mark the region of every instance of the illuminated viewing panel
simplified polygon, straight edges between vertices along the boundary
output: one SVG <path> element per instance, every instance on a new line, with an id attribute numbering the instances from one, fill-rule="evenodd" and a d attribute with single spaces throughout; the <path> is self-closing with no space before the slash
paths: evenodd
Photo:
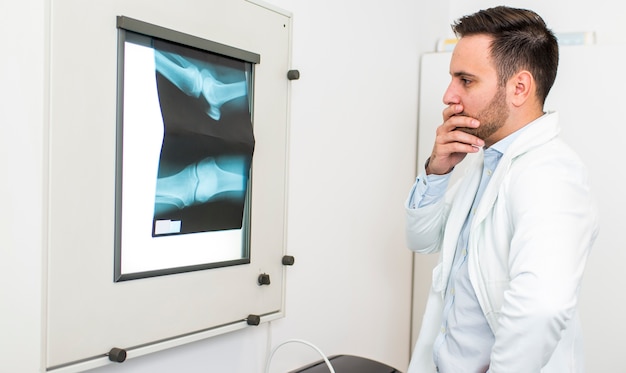
<path id="1" fill-rule="evenodd" d="M 118 120 L 117 153 L 115 279 L 119 281 L 249 263 L 250 253 L 249 231 L 250 227 L 250 171 L 255 143 L 252 122 L 255 63 L 260 62 L 257 55 L 180 33 L 120 17 L 120 57 L 118 63 Z"/>

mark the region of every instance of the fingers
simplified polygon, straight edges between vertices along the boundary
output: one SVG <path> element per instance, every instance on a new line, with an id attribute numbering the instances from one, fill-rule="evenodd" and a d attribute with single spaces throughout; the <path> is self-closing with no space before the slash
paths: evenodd
<path id="1" fill-rule="evenodd" d="M 454 117 L 454 118 L 443 124 L 437 129 L 437 133 L 436 142 L 440 144 L 446 144 L 457 147 L 457 151 L 459 151 L 467 146 L 476 147 L 480 147 L 484 146 L 484 141 L 473 134 L 472 129 L 479 127 L 480 123 L 475 119 L 467 117 Z"/>
<path id="2" fill-rule="evenodd" d="M 444 109 L 443 114 L 444 122 L 448 120 L 451 117 L 460 114 L 463 110 L 463 106 L 459 104 L 452 104 L 450 105 L 449 105 Z"/>
<path id="3" fill-rule="evenodd" d="M 446 143 L 456 142 L 467 145 L 480 147 L 484 146 L 484 141 L 476 136 L 474 134 L 474 130 L 480 126 L 480 122 L 476 119 L 463 114 L 463 106 L 459 104 L 454 104 L 444 108 L 443 115 L 444 122 L 437 130 L 437 140 Z"/>
<path id="4" fill-rule="evenodd" d="M 445 108 L 443 112 L 444 123 L 437 128 L 436 137 L 428 168 L 426 173 L 444 174 L 449 172 L 459 163 L 463 160 L 468 153 L 474 153 L 478 152 L 480 147 L 484 146 L 484 141 L 471 133 L 472 130 L 480 126 L 480 122 L 476 119 L 463 114 L 463 106 L 456 103 Z"/>

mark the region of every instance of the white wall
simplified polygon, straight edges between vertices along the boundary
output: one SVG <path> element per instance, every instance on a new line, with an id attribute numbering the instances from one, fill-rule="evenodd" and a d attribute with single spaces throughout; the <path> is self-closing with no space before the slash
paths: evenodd
<path id="1" fill-rule="evenodd" d="M 276 343 L 291 338 L 303 338 L 319 345 L 328 354 L 346 353 L 360 355 L 379 360 L 404 370 L 408 362 L 409 346 L 410 295 L 411 257 L 404 245 L 402 204 L 413 177 L 415 147 L 418 53 L 415 47 L 419 40 L 415 18 L 417 7 L 415 3 L 398 0 L 388 2 L 370 1 L 292 1 L 273 2 L 294 13 L 293 65 L 302 72 L 301 80 L 293 84 L 289 222 L 289 248 L 296 258 L 296 266 L 289 273 L 287 285 L 287 317 L 273 324 L 273 339 Z M 302 348 L 294 346 L 279 353 L 276 361 L 296 361 Z"/>
<path id="2" fill-rule="evenodd" d="M 2 50 L 0 61 L 0 152 L 0 195 L 3 201 L 0 210 L 0 370 L 10 372 L 36 372 L 41 368 L 42 338 L 42 286 L 44 253 L 42 249 L 45 239 L 44 187 L 45 183 L 45 96 L 44 65 L 45 39 L 45 1 L 6 2 L 0 3 L 0 12 L 6 20 L 0 23 L 0 43 Z"/>
<path id="3" fill-rule="evenodd" d="M 301 71 L 301 79 L 293 84 L 292 111 L 288 249 L 297 262 L 288 272 L 286 317 L 278 321 L 134 359 L 93 370 L 98 373 L 115 372 L 263 372 L 267 350 L 291 338 L 305 339 L 321 348 L 326 354 L 354 354 L 373 358 L 405 370 L 409 356 L 412 257 L 404 247 L 402 202 L 414 176 L 419 33 L 415 19 L 417 4 L 399 0 L 385 2 L 363 1 L 334 2 L 329 0 L 314 2 L 287 0 L 275 4 L 294 13 L 293 66 Z M 2 3 L 2 14 L 11 14 L 2 25 L 3 44 L 13 58 L 2 59 L 2 78 L 3 94 L 1 117 L 2 174 L 7 176 L 1 190 L 7 202 L 3 205 L 1 240 L 2 352 L 3 370 L 26 372 L 42 371 L 45 352 L 43 341 L 44 276 L 46 253 L 46 95 L 46 37 L 49 12 L 45 0 Z M 287 345 L 275 355 L 271 372 L 283 372 L 316 360 L 320 357 L 304 345 Z M 20 160 L 18 167 L 8 161 Z"/>

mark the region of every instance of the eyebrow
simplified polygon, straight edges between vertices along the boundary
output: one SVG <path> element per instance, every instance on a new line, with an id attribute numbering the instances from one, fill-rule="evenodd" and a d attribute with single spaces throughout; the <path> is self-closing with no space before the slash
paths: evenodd
<path id="1" fill-rule="evenodd" d="M 459 77 L 462 76 L 476 78 L 477 76 L 473 74 L 463 71 L 459 71 L 451 73 L 451 76 L 455 77 Z"/>

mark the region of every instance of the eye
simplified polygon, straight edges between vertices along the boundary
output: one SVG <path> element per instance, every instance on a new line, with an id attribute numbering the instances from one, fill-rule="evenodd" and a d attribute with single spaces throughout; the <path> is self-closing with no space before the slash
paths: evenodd
<path id="1" fill-rule="evenodd" d="M 467 85 L 471 84 L 472 81 L 470 79 L 464 78 L 460 78 L 460 82 L 461 81 L 463 85 L 467 86 Z"/>

